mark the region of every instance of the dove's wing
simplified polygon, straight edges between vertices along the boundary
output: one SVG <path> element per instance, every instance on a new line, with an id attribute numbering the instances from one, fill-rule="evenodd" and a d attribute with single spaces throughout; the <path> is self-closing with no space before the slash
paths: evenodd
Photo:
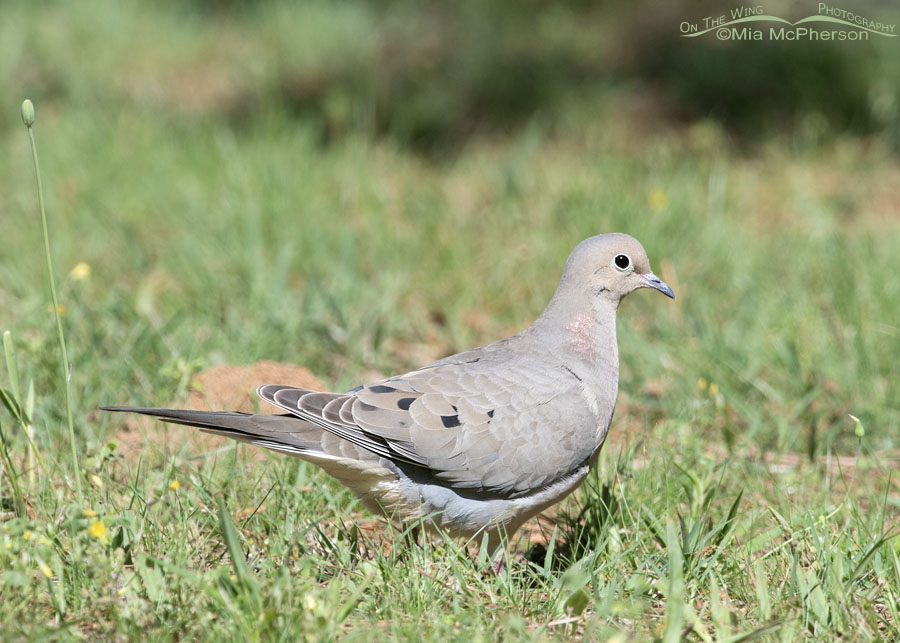
<path id="1" fill-rule="evenodd" d="M 552 483 L 588 460 L 596 449 L 600 423 L 607 423 L 612 411 L 604 418 L 585 393 L 582 381 L 562 365 L 556 367 L 513 353 L 501 351 L 474 357 L 468 354 L 342 394 L 323 393 L 285 386 L 263 386 L 257 391 L 261 397 L 337 436 L 402 465 L 413 465 L 425 469 L 441 483 L 470 493 L 518 497 Z"/>

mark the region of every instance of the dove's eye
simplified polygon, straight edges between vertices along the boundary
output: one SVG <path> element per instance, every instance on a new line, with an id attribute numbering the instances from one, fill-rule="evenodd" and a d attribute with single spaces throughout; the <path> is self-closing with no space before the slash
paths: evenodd
<path id="1" fill-rule="evenodd" d="M 619 254 L 614 257 L 613 264 L 618 270 L 623 271 L 633 270 L 632 262 L 629 256 L 624 254 Z"/>

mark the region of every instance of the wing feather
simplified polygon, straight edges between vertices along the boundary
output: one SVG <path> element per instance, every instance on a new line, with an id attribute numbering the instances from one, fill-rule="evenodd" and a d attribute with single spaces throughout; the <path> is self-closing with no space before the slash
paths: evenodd
<path id="1" fill-rule="evenodd" d="M 443 484 L 474 493 L 501 493 L 510 497 L 527 494 L 558 479 L 589 458 L 595 448 L 598 417 L 585 398 L 580 380 L 547 373 L 546 359 L 531 360 L 496 351 L 479 358 L 453 362 L 443 362 L 341 394 L 274 386 L 260 387 L 259 396 L 353 444 L 403 466 L 412 465 L 424 469 Z M 567 449 L 553 448 L 566 443 Z"/>

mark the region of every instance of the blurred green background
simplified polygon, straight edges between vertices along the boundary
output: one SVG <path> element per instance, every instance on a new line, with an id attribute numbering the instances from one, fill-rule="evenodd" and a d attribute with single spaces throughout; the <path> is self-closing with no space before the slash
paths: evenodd
<path id="1" fill-rule="evenodd" d="M 344 388 L 508 335 L 530 323 L 551 296 L 567 254 L 584 237 L 616 229 L 641 239 L 656 271 L 676 289 L 675 303 L 641 292 L 620 310 L 621 397 L 612 433 L 627 440 L 652 437 L 651 446 L 669 458 L 765 461 L 767 457 L 853 455 L 858 445 L 847 412 L 865 420 L 867 453 L 889 460 L 900 446 L 900 39 L 873 35 L 868 42 L 721 42 L 713 36 L 681 38 L 679 23 L 728 12 L 721 2 L 423 2 L 237 0 L 32 2 L 5 0 L 0 8 L 0 330 L 12 330 L 23 379 L 36 385 L 38 441 L 64 449 L 64 416 L 28 141 L 18 113 L 22 98 L 37 105 L 36 128 L 73 372 L 77 433 L 88 454 L 119 433 L 122 423 L 93 411 L 100 404 L 166 405 L 183 395 L 195 373 L 212 365 L 268 359 L 307 365 L 331 387 Z M 767 3 L 765 12 L 794 20 L 816 12 L 816 2 Z M 854 4 L 853 11 L 900 25 L 895 3 Z M 760 486 L 744 502 L 767 498 L 772 489 Z M 167 465 L 161 456 L 150 470 L 163 477 Z M 900 503 L 892 486 L 890 512 Z"/>
<path id="2" fill-rule="evenodd" d="M 714 1 L 657 3 L 616 1 L 555 3 L 538 0 L 452 3 L 399 1 L 283 2 L 276 0 L 166 0 L 149 7 L 140 3 L 106 3 L 93 0 L 73 8 L 59 2 L 4 3 L 2 90 L 34 94 L 48 107 L 97 104 L 98 115 L 143 109 L 170 118 L 217 120 L 238 131 L 279 113 L 312 129 L 317 141 L 326 143 L 346 135 L 387 136 L 400 145 L 439 157 L 458 150 L 473 136 L 513 136 L 535 119 L 547 127 L 559 125 L 572 103 L 588 108 L 611 90 L 635 94 L 654 115 L 681 124 L 711 117 L 747 144 L 766 134 L 785 135 L 802 128 L 816 135 L 879 134 L 897 145 L 898 72 L 895 38 L 871 35 L 869 42 L 720 42 L 714 35 L 682 39 L 678 25 L 728 13 L 733 8 Z M 766 12 L 795 19 L 815 14 L 817 3 L 796 1 L 765 4 Z M 896 20 L 896 6 L 884 3 L 854 3 L 853 10 L 874 20 Z M 757 28 L 779 23 L 747 23 Z M 15 120 L 7 109 L 4 122 Z"/>
<path id="3" fill-rule="evenodd" d="M 680 284 L 675 307 L 642 296 L 628 305 L 622 331 L 627 395 L 647 381 L 666 382 L 666 392 L 691 390 L 699 377 L 721 381 L 742 408 L 731 431 L 799 449 L 810 431 L 836 431 L 844 410 L 882 409 L 897 427 L 898 284 L 891 259 L 898 249 L 897 134 L 900 68 L 896 39 L 873 36 L 869 43 L 739 43 L 679 37 L 678 23 L 723 12 L 716 3 L 526 2 L 174 2 L 5 2 L 0 33 L 0 94 L 9 98 L 2 114 L 2 322 L 36 344 L 50 341 L 27 142 L 17 111 L 21 97 L 34 99 L 59 273 L 87 262 L 92 278 L 68 283 L 65 296 L 86 411 L 94 402 L 164 402 L 190 375 L 159 376 L 212 363 L 269 358 L 307 364 L 333 384 L 350 386 L 365 371 L 392 372 L 522 327 L 543 308 L 569 249 L 585 236 L 611 230 L 628 231 L 643 241 L 655 266 Z M 765 9 L 795 18 L 812 11 L 798 3 Z M 681 411 L 680 394 L 660 399 L 668 414 Z M 430 346 L 423 355 L 383 342 Z M 893 15 L 874 5 L 869 15 L 888 21 Z M 81 428 L 90 437 L 100 428 L 87 421 Z"/>

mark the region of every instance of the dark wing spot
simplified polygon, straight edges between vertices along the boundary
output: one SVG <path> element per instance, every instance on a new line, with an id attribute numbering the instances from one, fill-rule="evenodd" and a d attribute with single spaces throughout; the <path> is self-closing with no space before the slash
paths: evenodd
<path id="1" fill-rule="evenodd" d="M 445 428 L 451 428 L 459 426 L 461 424 L 457 415 L 452 416 L 441 416 L 441 420 Z"/>
<path id="2" fill-rule="evenodd" d="M 368 388 L 371 392 L 376 393 L 390 393 L 395 391 L 396 389 L 392 387 L 383 385 L 376 385 Z"/>
<path id="3" fill-rule="evenodd" d="M 493 418 L 494 414 L 495 411 L 492 409 L 487 412 L 488 417 Z"/>
<path id="4" fill-rule="evenodd" d="M 397 405 L 401 410 L 408 411 L 411 405 L 415 400 L 417 398 L 410 397 L 405 398 L 398 399 Z"/>

